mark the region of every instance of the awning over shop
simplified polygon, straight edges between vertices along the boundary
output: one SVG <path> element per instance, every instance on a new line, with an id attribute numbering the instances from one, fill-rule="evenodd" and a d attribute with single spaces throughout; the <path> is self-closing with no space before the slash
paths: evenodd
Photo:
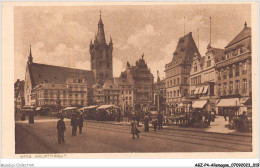
<path id="1" fill-rule="evenodd" d="M 114 105 L 103 105 L 99 107 L 96 109 L 101 109 L 114 108 L 120 108 Z"/>
<path id="2" fill-rule="evenodd" d="M 202 108 L 206 105 L 207 101 L 208 100 L 201 100 L 193 102 L 192 107 L 195 108 Z"/>
<path id="3" fill-rule="evenodd" d="M 99 107 L 97 106 L 96 106 L 92 105 L 94 106 L 89 106 L 81 108 L 80 110 L 93 109 Z"/>
<path id="4" fill-rule="evenodd" d="M 34 110 L 38 111 L 42 109 L 42 107 L 38 107 Z"/>
<path id="5" fill-rule="evenodd" d="M 194 92 L 194 94 L 198 94 L 198 92 L 199 88 L 196 88 Z"/>
<path id="6" fill-rule="evenodd" d="M 179 103 L 177 107 L 184 107 L 184 104 L 183 103 Z"/>
<path id="7" fill-rule="evenodd" d="M 77 109 L 77 107 L 66 107 L 66 108 L 62 110 L 70 110 Z"/>
<path id="8" fill-rule="evenodd" d="M 217 105 L 215 106 L 218 107 L 236 107 L 240 106 L 239 99 L 240 98 L 230 98 L 228 99 L 221 99 Z"/>
<path id="9" fill-rule="evenodd" d="M 209 86 L 204 86 L 203 92 L 201 93 L 206 94 L 207 93 Z"/>
<path id="10" fill-rule="evenodd" d="M 244 104 L 245 105 L 252 105 L 252 98 L 250 97 L 244 97 L 240 99 L 240 103 Z"/>
<path id="11" fill-rule="evenodd" d="M 201 94 L 203 91 L 203 87 L 199 87 L 198 94 Z"/>

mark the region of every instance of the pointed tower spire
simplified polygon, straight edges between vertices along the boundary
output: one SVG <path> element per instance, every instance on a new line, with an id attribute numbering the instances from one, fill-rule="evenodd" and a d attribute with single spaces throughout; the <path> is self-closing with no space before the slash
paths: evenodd
<path id="1" fill-rule="evenodd" d="M 247 22 L 245 22 L 244 25 L 244 27 L 247 27 Z"/>
<path id="2" fill-rule="evenodd" d="M 94 44 L 92 42 L 92 38 L 90 44 L 90 45 Z"/>
<path id="3" fill-rule="evenodd" d="M 97 44 L 98 40 L 97 39 L 97 35 L 95 33 L 95 37 L 94 44 Z"/>
<path id="4" fill-rule="evenodd" d="M 102 21 L 101 14 L 101 10 L 99 11 L 100 13 L 100 19 L 98 23 L 98 27 L 97 38 L 98 43 L 102 45 L 106 45 L 105 35 L 104 30 L 104 25 Z"/>
<path id="5" fill-rule="evenodd" d="M 110 43 L 112 43 L 112 39 L 110 34 Z"/>
<path id="6" fill-rule="evenodd" d="M 31 49 L 31 44 L 30 47 L 30 51 L 28 59 L 28 63 L 32 63 L 33 61 L 33 59 Z"/>
<path id="7" fill-rule="evenodd" d="M 157 83 L 159 84 L 160 81 L 159 70 L 157 70 Z"/>

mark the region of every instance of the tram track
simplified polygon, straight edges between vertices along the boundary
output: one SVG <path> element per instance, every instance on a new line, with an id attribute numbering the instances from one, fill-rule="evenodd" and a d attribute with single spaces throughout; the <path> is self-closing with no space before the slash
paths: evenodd
<path id="1" fill-rule="evenodd" d="M 239 135 L 234 134 L 232 137 L 233 134 L 228 134 L 218 133 L 210 132 L 194 131 L 186 130 L 174 129 L 164 128 L 164 131 L 161 133 L 169 133 L 171 134 L 176 133 L 180 133 L 185 135 L 196 136 L 200 135 L 200 137 L 213 138 L 219 138 L 219 136 L 220 136 L 224 137 L 221 139 L 226 140 L 228 140 L 242 142 L 240 141 L 246 142 L 249 144 L 253 143 L 252 142 L 252 137 Z M 91 123 L 96 125 L 96 123 L 100 125 L 104 125 L 106 126 L 109 124 L 111 128 L 112 127 L 116 127 L 123 126 L 122 128 L 129 130 L 130 125 L 113 124 L 109 123 L 94 122 L 86 122 L 87 125 Z M 161 131 L 156 131 L 159 132 Z M 153 128 L 152 129 L 153 131 Z M 188 134 L 185 134 L 186 133 Z"/>
<path id="2" fill-rule="evenodd" d="M 155 138 L 172 141 L 189 143 L 190 144 L 207 146 L 212 147 L 214 147 L 231 151 L 251 151 L 252 147 L 252 145 L 251 144 L 247 142 L 241 141 L 243 143 L 237 143 L 239 142 L 230 139 L 228 140 L 219 139 L 219 137 L 213 137 L 216 139 L 210 138 L 203 138 L 199 135 L 192 135 L 192 136 L 185 134 L 181 134 L 175 135 L 177 134 L 171 134 L 167 132 L 161 132 L 157 131 L 159 132 L 153 132 L 145 133 L 147 132 L 142 132 L 142 136 L 153 138 Z M 96 124 L 87 124 L 87 128 L 97 129 L 102 130 L 115 132 L 129 134 L 130 132 L 130 125 L 128 128 L 124 127 L 118 127 L 121 125 L 112 125 L 109 127 L 104 127 L 104 125 L 100 124 L 99 126 Z M 239 146 L 240 150 L 235 148 L 230 146 L 230 144 Z"/>

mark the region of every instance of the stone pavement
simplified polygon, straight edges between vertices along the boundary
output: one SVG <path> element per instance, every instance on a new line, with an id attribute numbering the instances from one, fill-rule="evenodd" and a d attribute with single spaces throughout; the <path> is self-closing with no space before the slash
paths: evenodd
<path id="1" fill-rule="evenodd" d="M 236 130 L 231 130 L 227 127 L 228 121 L 225 121 L 223 116 L 216 116 L 215 121 L 210 123 L 212 124 L 207 128 L 197 128 L 185 127 L 167 126 L 162 127 L 165 129 L 171 129 L 187 131 L 191 131 L 206 132 L 224 134 L 241 135 L 248 136 L 252 136 L 252 133 L 250 132 L 245 133 L 241 132 L 237 132 Z M 50 121 L 57 122 L 57 118 L 55 117 L 41 116 L 37 115 L 36 117 L 35 115 L 35 122 L 43 122 Z M 115 121 L 101 121 L 89 120 L 86 122 L 100 122 L 108 124 L 122 125 L 129 126 L 130 124 L 130 122 L 123 121 L 119 122 Z M 16 123 L 28 123 L 28 116 L 26 116 L 26 120 L 21 122 L 19 117 L 16 117 Z M 143 126 L 143 125 L 140 121 L 140 130 L 142 130 Z M 64 121 L 70 121 L 70 119 L 64 118 Z M 151 123 L 149 126 L 152 127 Z"/>

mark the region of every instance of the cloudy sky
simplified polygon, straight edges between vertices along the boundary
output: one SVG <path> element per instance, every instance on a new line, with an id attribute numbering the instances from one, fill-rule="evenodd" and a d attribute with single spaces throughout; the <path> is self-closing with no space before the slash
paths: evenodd
<path id="1" fill-rule="evenodd" d="M 29 54 L 29 45 L 32 44 L 32 53 L 34 62 L 90 70 L 90 63 L 89 44 L 91 39 L 93 39 L 97 30 L 97 25 L 99 18 L 99 11 L 101 8 L 107 43 L 111 34 L 114 43 L 113 62 L 114 66 L 113 71 L 115 77 L 119 76 L 121 72 L 125 69 L 127 60 L 133 65 L 137 59 L 141 58 L 142 52 L 150 68 L 155 77 L 158 69 L 162 78 L 164 75 L 164 66 L 172 60 L 172 54 L 176 47 L 179 38 L 184 35 L 184 15 L 185 17 L 185 33 L 192 32 L 195 42 L 198 43 L 198 28 L 199 30 L 199 48 L 201 55 L 205 55 L 206 48 L 209 42 L 209 17 L 212 17 L 212 47 L 224 48 L 243 28 L 245 20 L 251 27 L 250 10 L 250 5 L 215 5 L 191 5 L 129 6 L 92 6 L 54 7 L 16 7 L 14 12 L 15 40 L 15 79 L 24 79 L 25 69 L 27 58 Z"/>

